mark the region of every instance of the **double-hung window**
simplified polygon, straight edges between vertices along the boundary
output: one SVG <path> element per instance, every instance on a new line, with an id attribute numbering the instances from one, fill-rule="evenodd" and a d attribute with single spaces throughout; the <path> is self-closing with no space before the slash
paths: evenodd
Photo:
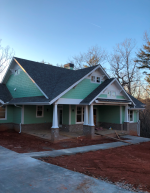
<path id="1" fill-rule="evenodd" d="M 91 82 L 98 83 L 100 84 L 100 77 L 98 76 L 91 76 Z"/>
<path id="2" fill-rule="evenodd" d="M 77 123 L 81 123 L 84 122 L 84 107 L 80 106 L 77 106 L 76 113 L 76 121 Z"/>
<path id="3" fill-rule="evenodd" d="M 128 120 L 129 122 L 133 122 L 133 110 L 129 110 L 128 113 Z"/>
<path id="4" fill-rule="evenodd" d="M 4 106 L 0 107 L 0 120 L 6 120 L 6 108 L 7 107 Z"/>
<path id="5" fill-rule="evenodd" d="M 36 117 L 43 117 L 44 115 L 44 106 L 36 106 Z"/>

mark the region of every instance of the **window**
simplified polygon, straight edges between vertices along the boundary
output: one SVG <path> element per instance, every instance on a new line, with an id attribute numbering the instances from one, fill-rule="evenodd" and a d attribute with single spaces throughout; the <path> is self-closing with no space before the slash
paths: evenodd
<path id="1" fill-rule="evenodd" d="M 97 77 L 97 83 L 100 83 L 100 77 Z"/>
<path id="2" fill-rule="evenodd" d="M 36 117 L 43 117 L 44 115 L 44 107 L 42 106 L 37 106 L 36 111 Z"/>
<path id="3" fill-rule="evenodd" d="M 130 110 L 128 112 L 128 120 L 129 122 L 133 122 L 133 112 L 134 111 Z"/>
<path id="4" fill-rule="evenodd" d="M 76 121 L 77 123 L 84 122 L 84 107 L 80 106 L 77 106 L 76 113 Z"/>
<path id="5" fill-rule="evenodd" d="M 112 97 L 116 97 L 116 92 L 114 91 L 108 91 L 107 96 L 110 97 L 111 96 Z"/>
<path id="6" fill-rule="evenodd" d="M 95 76 L 91 76 L 91 81 L 94 82 L 95 82 Z"/>
<path id="7" fill-rule="evenodd" d="M 114 91 L 112 91 L 111 94 L 112 97 L 115 97 L 116 96 L 116 92 Z"/>
<path id="8" fill-rule="evenodd" d="M 4 106 L 0 107 L 0 120 L 6 119 L 6 108 L 7 107 Z"/>

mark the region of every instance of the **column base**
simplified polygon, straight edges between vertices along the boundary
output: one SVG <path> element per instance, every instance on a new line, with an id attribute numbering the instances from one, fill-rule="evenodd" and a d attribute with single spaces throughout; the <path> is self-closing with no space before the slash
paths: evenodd
<path id="1" fill-rule="evenodd" d="M 57 143 L 59 140 L 59 128 L 51 128 L 51 139 L 52 143 Z"/>
<path id="2" fill-rule="evenodd" d="M 88 138 L 92 139 L 94 137 L 95 127 L 96 126 L 83 125 L 83 134 Z"/>
<path id="3" fill-rule="evenodd" d="M 124 122 L 123 125 L 123 130 L 130 132 L 129 131 L 129 122 Z"/>

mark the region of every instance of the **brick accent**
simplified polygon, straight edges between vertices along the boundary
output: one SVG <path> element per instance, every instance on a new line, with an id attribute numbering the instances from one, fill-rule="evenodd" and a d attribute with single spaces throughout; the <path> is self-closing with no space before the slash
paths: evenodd
<path id="1" fill-rule="evenodd" d="M 0 131 L 4 131 L 9 129 L 13 129 L 13 123 L 1 123 L 0 126 Z"/>
<path id="2" fill-rule="evenodd" d="M 55 143 L 59 141 L 59 128 L 51 128 L 51 140 L 54 144 Z"/>
<path id="3" fill-rule="evenodd" d="M 72 132 L 82 132 L 83 130 L 83 124 L 79 124 L 69 125 L 63 124 L 61 128 L 60 129 L 61 131 Z"/>
<path id="4" fill-rule="evenodd" d="M 93 126 L 83 125 L 83 134 L 87 137 L 92 139 L 94 136 L 95 126 Z"/>
<path id="5" fill-rule="evenodd" d="M 122 124 L 110 123 L 103 122 L 99 122 L 98 121 L 97 126 L 105 127 L 103 128 L 109 129 L 110 127 L 114 130 L 123 130 L 123 125 Z"/>
<path id="6" fill-rule="evenodd" d="M 52 123 L 39 123 L 35 124 L 22 124 L 21 127 L 22 132 L 23 132 L 30 129 L 30 130 L 43 129 L 43 128 L 50 129 L 52 127 Z M 20 125 L 18 124 L 14 124 L 14 128 L 16 131 L 20 131 Z"/>

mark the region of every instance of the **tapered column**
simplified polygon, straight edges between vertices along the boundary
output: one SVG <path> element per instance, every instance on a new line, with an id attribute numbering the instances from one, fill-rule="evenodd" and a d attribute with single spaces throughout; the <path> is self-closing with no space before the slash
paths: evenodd
<path id="1" fill-rule="evenodd" d="M 125 118 L 123 126 L 123 129 L 129 132 L 129 126 L 128 113 L 128 105 L 126 105 L 125 108 Z"/>
<path id="2" fill-rule="evenodd" d="M 84 106 L 84 125 L 88 125 L 88 106 L 86 106 L 88 105 Z"/>
<path id="3" fill-rule="evenodd" d="M 54 143 L 58 142 L 59 138 L 59 133 L 58 120 L 57 105 L 58 104 L 53 104 L 53 119 L 51 131 L 51 141 Z"/>
<path id="4" fill-rule="evenodd" d="M 90 105 L 89 119 L 89 126 L 94 126 L 93 113 L 93 105 Z"/>
<path id="5" fill-rule="evenodd" d="M 57 108 L 57 104 L 54 104 L 53 107 L 53 119 L 52 128 L 58 128 L 58 117 Z"/>

